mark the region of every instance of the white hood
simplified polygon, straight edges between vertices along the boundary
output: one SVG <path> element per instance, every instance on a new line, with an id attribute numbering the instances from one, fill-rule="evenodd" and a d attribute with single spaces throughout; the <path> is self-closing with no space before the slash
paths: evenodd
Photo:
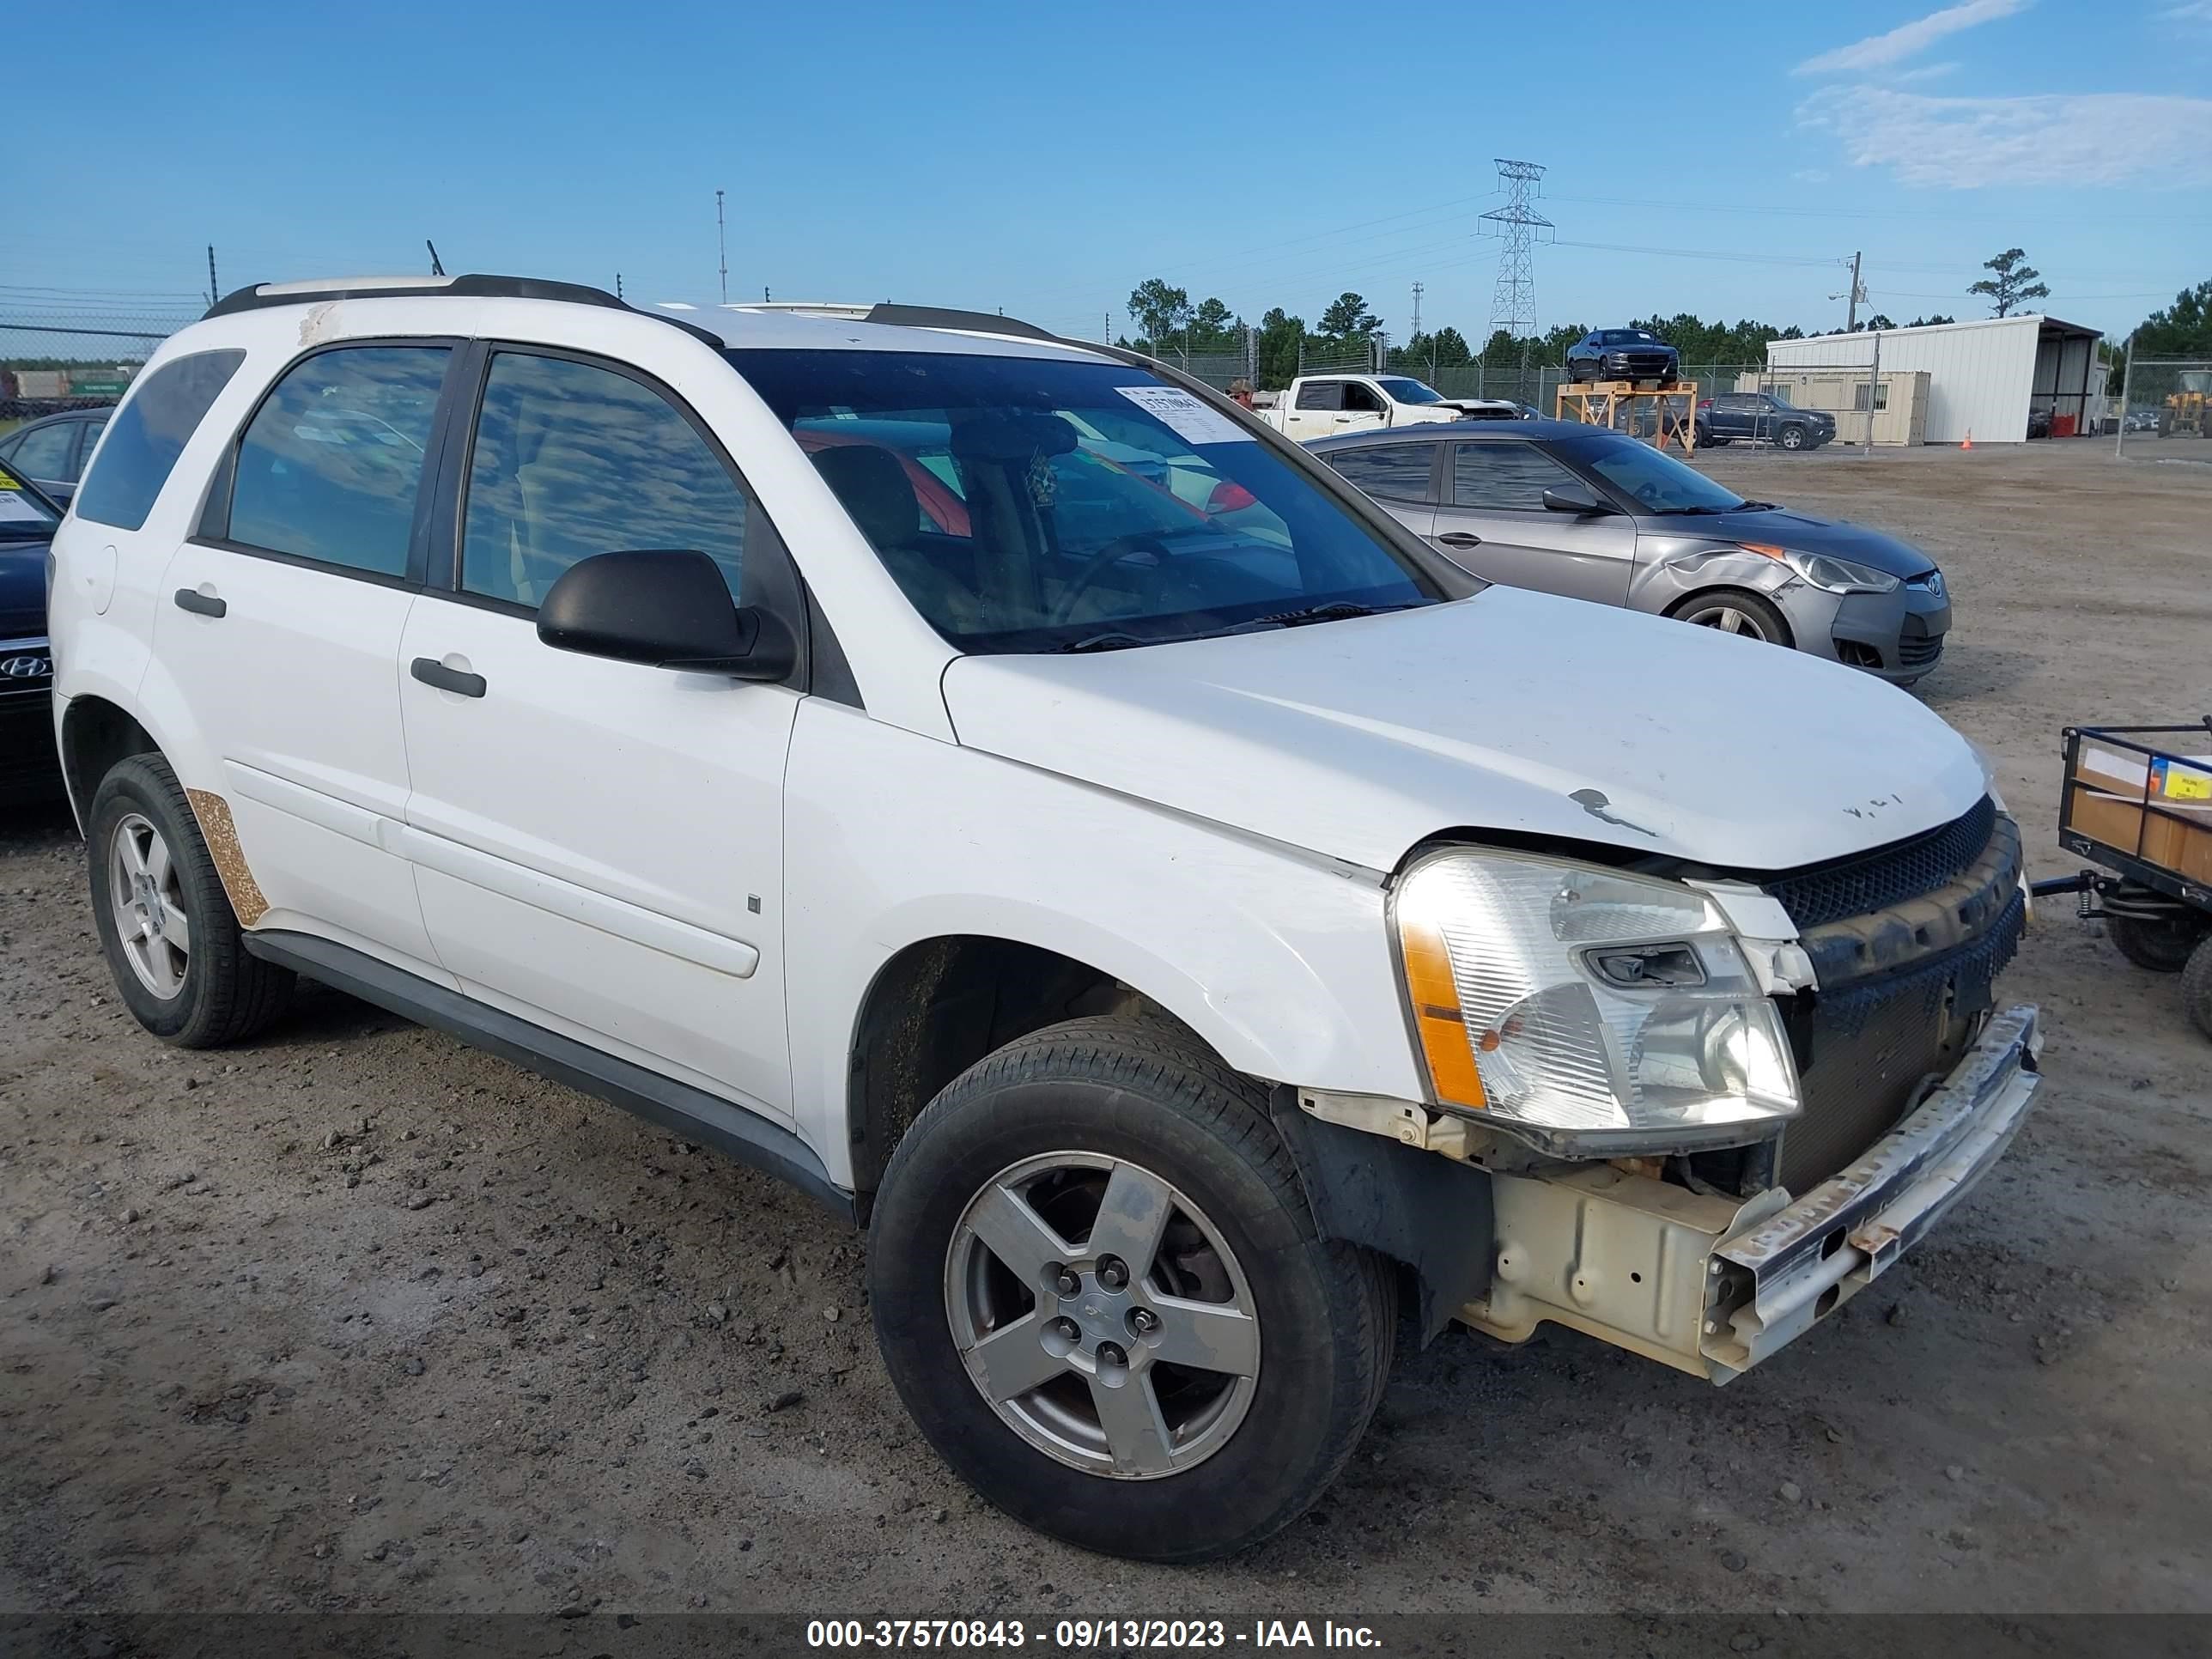
<path id="1" fill-rule="evenodd" d="M 1205 641 L 1070 656 L 969 656 L 953 661 L 943 682 L 949 715 L 963 744 L 1326 855 L 1388 871 L 1418 842 L 1453 829 L 1507 830 L 1604 843 L 1745 871 L 1779 870 L 1833 859 L 1919 833 L 1962 814 L 1987 788 L 1979 760 L 1959 734 L 1909 694 L 1853 670 L 1753 641 L 1609 607 L 1499 586 L 1466 600 L 1397 613 Z"/>

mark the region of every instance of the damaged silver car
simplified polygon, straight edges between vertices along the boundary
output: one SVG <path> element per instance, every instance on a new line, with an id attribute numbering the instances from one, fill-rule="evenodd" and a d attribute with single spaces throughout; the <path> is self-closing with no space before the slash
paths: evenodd
<path id="1" fill-rule="evenodd" d="M 1908 687 L 1937 665 L 1951 622 L 1951 602 L 1941 570 L 1920 549 L 1877 531 L 1742 498 L 1689 466 L 1627 434 L 1570 422 L 1541 420 L 1481 427 L 1458 425 L 1354 434 L 1312 442 L 1313 452 L 1462 568 L 1494 581 L 1659 614 L 1835 660 Z"/>

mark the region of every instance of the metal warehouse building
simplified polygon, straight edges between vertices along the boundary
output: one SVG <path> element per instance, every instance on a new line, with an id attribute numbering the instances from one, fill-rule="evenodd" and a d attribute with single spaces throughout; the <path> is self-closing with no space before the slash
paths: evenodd
<path id="1" fill-rule="evenodd" d="M 1870 368 L 1877 362 L 1882 377 L 1923 371 L 1929 376 L 1923 441 L 1954 444 L 1971 435 L 1975 442 L 2025 441 L 2031 409 L 2051 412 L 2053 436 L 2094 432 L 2103 405 L 2106 370 L 2096 350 L 2100 331 L 2038 313 L 1984 320 L 1769 342 L 1768 368 L 1778 374 L 1811 368 Z"/>

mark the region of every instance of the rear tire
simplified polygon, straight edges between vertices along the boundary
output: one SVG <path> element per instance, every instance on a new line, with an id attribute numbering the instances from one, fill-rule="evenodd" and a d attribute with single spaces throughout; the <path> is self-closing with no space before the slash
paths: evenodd
<path id="1" fill-rule="evenodd" d="M 2133 963 L 2149 971 L 2166 974 L 2181 973 L 2191 960 L 2204 929 L 2190 921 L 2156 921 L 2116 915 L 2106 918 L 2107 933 L 2115 946 Z"/>
<path id="2" fill-rule="evenodd" d="M 209 1048 L 240 1042 L 282 1013 L 294 987 L 294 975 L 246 953 L 236 918 L 184 791 L 165 760 L 145 753 L 121 761 L 100 781 L 87 818 L 90 894 L 96 933 L 122 1000 L 145 1030 L 179 1047 Z"/>
<path id="3" fill-rule="evenodd" d="M 1760 640 L 1764 642 L 1790 647 L 1795 641 L 1785 618 L 1776 606 L 1756 593 L 1742 589 L 1718 588 L 1695 593 L 1667 613 L 1674 619 Z"/>
<path id="4" fill-rule="evenodd" d="M 2212 931 L 2208 931 L 2198 939 L 2183 970 L 2181 986 L 2185 1007 L 2194 1025 L 2208 1038 L 2212 1038 Z"/>
<path id="5" fill-rule="evenodd" d="M 952 1468 L 991 1502 L 1035 1529 L 1095 1551 L 1164 1563 L 1202 1560 L 1247 1549 L 1297 1519 L 1333 1481 L 1364 1434 L 1388 1376 L 1397 1323 L 1395 1271 L 1371 1253 L 1319 1237 L 1291 1158 L 1269 1118 L 1264 1087 L 1235 1073 L 1181 1028 L 1118 1018 L 1091 1018 L 1055 1024 L 1001 1048 L 946 1087 L 916 1121 L 891 1159 L 872 1222 L 868 1279 L 878 1339 L 890 1379 L 922 1431 Z"/>

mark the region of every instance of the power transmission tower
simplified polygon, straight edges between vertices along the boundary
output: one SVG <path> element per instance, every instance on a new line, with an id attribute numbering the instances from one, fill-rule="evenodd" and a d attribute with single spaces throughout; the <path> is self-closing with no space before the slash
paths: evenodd
<path id="1" fill-rule="evenodd" d="M 1420 320 L 1420 307 L 1425 285 L 1417 280 L 1412 283 L 1413 311 L 1413 336 L 1417 337 L 1421 333 Z"/>
<path id="2" fill-rule="evenodd" d="M 1501 237 L 1503 246 L 1491 317 L 1492 332 L 1503 329 L 1522 342 L 1524 356 L 1537 319 L 1532 252 L 1534 244 L 1553 228 L 1553 222 L 1532 209 L 1531 201 L 1540 192 L 1544 165 L 1496 157 L 1499 184 L 1508 197 L 1504 205 L 1480 216 L 1484 234 Z"/>
<path id="3" fill-rule="evenodd" d="M 724 305 L 727 305 L 727 279 L 726 251 L 724 211 L 725 191 L 718 188 L 715 192 L 717 205 L 718 251 L 720 265 L 720 300 Z"/>

